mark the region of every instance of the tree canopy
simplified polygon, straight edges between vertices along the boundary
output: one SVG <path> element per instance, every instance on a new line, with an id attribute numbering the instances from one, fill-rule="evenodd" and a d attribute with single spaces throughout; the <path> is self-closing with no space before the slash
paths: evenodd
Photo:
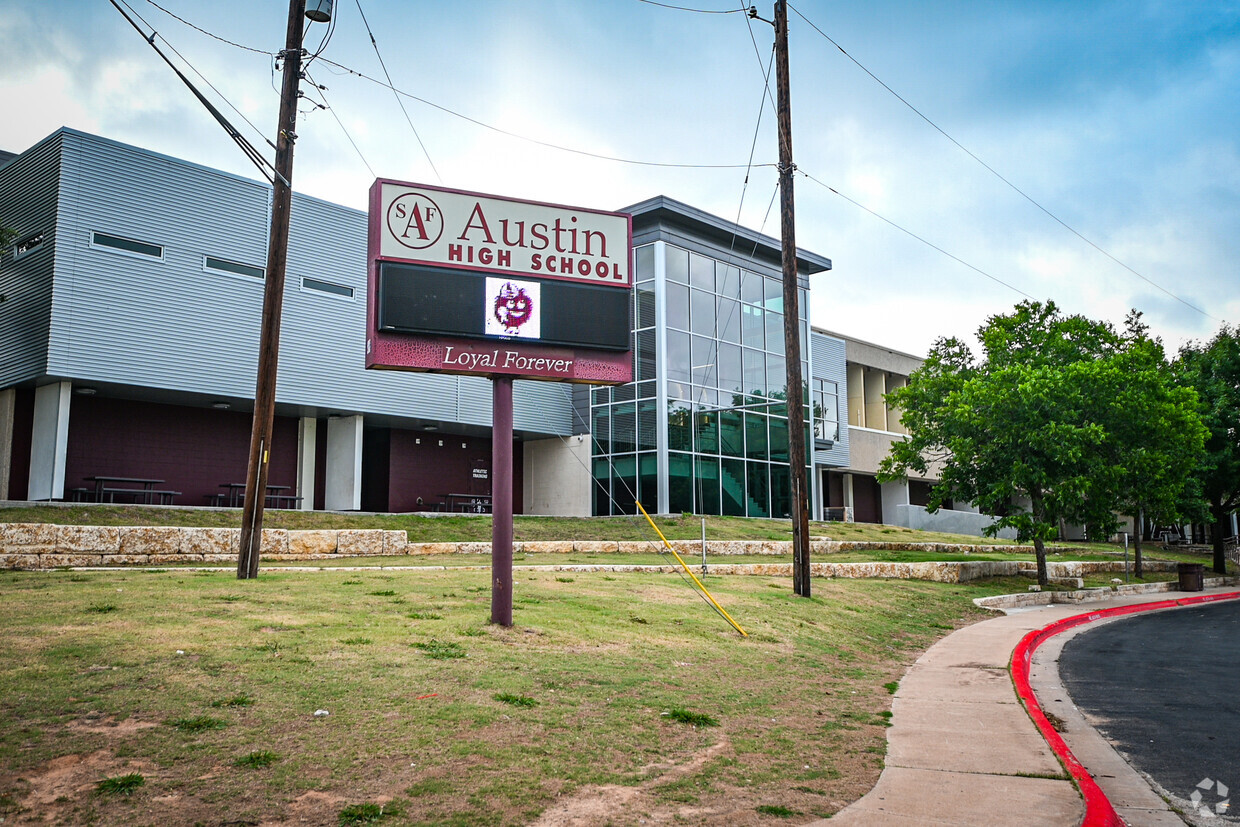
<path id="1" fill-rule="evenodd" d="M 1240 507 L 1240 329 L 1224 325 L 1212 339 L 1205 343 L 1192 343 L 1182 348 L 1176 365 L 1184 383 L 1194 388 L 1200 400 L 1200 414 L 1208 433 L 1203 454 L 1192 475 L 1196 490 L 1205 503 L 1213 523 L 1214 571 L 1225 573 L 1223 542 L 1228 533 L 1227 517 Z"/>
<path id="2" fill-rule="evenodd" d="M 1196 464 L 1205 435 L 1196 412 L 1196 392 L 1174 384 L 1159 342 L 1148 337 L 1136 314 L 1122 334 L 1106 323 L 1062 313 L 1054 303 L 1021 302 L 1011 314 L 992 316 L 978 332 L 980 359 L 958 338 L 940 339 L 905 387 L 889 393 L 889 403 L 900 408 L 909 439 L 895 443 L 880 469 L 880 480 L 899 479 L 910 472 L 928 476 L 931 461 L 941 461 L 940 481 L 932 490 L 928 508 L 933 511 L 949 500 L 969 501 L 996 518 L 988 533 L 1014 527 L 1019 540 L 1034 542 L 1040 584 L 1047 583 L 1044 541 L 1057 537 L 1060 521 L 1091 526 L 1106 533 L 1115 529 L 1117 512 L 1137 501 L 1173 508 L 1189 470 Z"/>

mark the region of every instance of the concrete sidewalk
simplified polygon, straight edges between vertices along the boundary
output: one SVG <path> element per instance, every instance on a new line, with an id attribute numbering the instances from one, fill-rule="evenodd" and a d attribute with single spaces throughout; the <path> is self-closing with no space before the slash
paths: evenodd
<path id="1" fill-rule="evenodd" d="M 895 694 L 885 767 L 875 787 L 861 799 L 817 825 L 926 825 L 1060 827 L 1080 824 L 1085 812 L 1081 796 L 1028 716 L 1016 694 L 1007 668 L 1013 651 L 1024 635 L 1061 619 L 1110 607 L 1156 602 L 1188 595 L 1177 592 L 1124 597 L 1081 605 L 1058 605 L 1018 611 L 958 630 L 931 647 L 906 673 Z M 1087 755 L 1076 753 L 1118 807 L 1126 797 L 1138 812 L 1121 812 L 1133 824 L 1182 824 L 1170 811 L 1158 812 L 1145 782 L 1095 734 Z M 1034 683 L 1041 703 L 1060 714 L 1065 695 L 1043 696 L 1058 685 L 1054 657 L 1036 657 Z M 1104 784 L 1105 773 L 1125 790 L 1119 796 Z M 1094 769 L 1094 762 L 1106 762 L 1104 773 Z M 1235 591 L 1234 587 L 1206 591 Z"/>

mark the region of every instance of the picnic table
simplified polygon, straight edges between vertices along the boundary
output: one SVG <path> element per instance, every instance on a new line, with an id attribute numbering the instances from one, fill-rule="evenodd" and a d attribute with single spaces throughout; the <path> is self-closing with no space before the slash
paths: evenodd
<path id="1" fill-rule="evenodd" d="M 165 480 L 101 475 L 96 475 L 83 478 L 88 482 L 94 482 L 94 501 L 99 503 L 106 502 L 115 502 L 115 495 L 120 494 L 132 496 L 135 502 L 141 502 L 145 504 L 154 504 L 158 500 L 158 504 L 171 504 L 181 492 L 168 490 L 156 490 L 155 486 L 162 484 Z"/>
<path id="2" fill-rule="evenodd" d="M 492 496 L 488 494 L 471 494 L 449 493 L 440 495 L 444 500 L 447 506 L 447 510 L 451 512 L 457 511 L 469 513 L 491 513 L 492 505 Z"/>
<path id="3" fill-rule="evenodd" d="M 244 493 L 247 483 L 222 483 L 219 487 L 227 489 L 226 493 L 211 495 L 212 503 L 220 506 L 239 507 L 244 504 Z M 280 493 L 290 490 L 292 486 L 267 484 L 266 488 L 265 505 L 272 507 L 285 507 L 300 504 L 302 498 L 298 496 Z"/>

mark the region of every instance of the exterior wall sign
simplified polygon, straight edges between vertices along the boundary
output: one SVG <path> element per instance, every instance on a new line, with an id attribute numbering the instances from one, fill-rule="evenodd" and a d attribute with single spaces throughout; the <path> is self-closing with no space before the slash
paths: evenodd
<path id="1" fill-rule="evenodd" d="M 631 218 L 626 214 L 560 206 L 379 179 L 370 190 L 367 368 L 492 375 L 611 385 L 631 381 L 632 370 L 629 340 L 632 284 Z"/>

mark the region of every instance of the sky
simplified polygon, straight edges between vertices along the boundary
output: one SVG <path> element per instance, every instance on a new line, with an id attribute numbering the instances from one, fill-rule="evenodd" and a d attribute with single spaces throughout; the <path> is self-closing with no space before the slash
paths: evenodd
<path id="1" fill-rule="evenodd" d="M 970 337 L 989 318 L 1030 297 L 1118 325 L 1134 307 L 1171 351 L 1240 320 L 1240 2 L 893 0 L 796 0 L 788 14 L 798 246 L 832 259 L 833 269 L 810 279 L 813 325 L 920 356 L 943 336 Z M 381 177 L 613 211 L 661 194 L 778 237 L 774 70 L 766 93 L 774 30 L 727 0 L 584 0 L 424 2 L 420 0 L 337 0 L 334 28 L 309 72 L 292 177 L 299 192 L 365 210 L 369 184 Z M 252 178 L 260 174 L 154 51 L 107 0 L 0 0 L 0 149 L 19 153 L 63 125 Z M 279 78 L 270 55 L 283 47 L 288 5 L 235 0 L 127 0 L 156 41 L 251 141 L 264 147 L 276 124 Z M 408 120 L 392 91 L 360 76 L 385 77 L 363 14 L 395 87 L 419 99 L 403 98 Z M 306 47 L 318 52 L 329 27 L 316 23 L 307 30 Z M 771 0 L 756 5 L 761 18 L 773 17 Z"/>

